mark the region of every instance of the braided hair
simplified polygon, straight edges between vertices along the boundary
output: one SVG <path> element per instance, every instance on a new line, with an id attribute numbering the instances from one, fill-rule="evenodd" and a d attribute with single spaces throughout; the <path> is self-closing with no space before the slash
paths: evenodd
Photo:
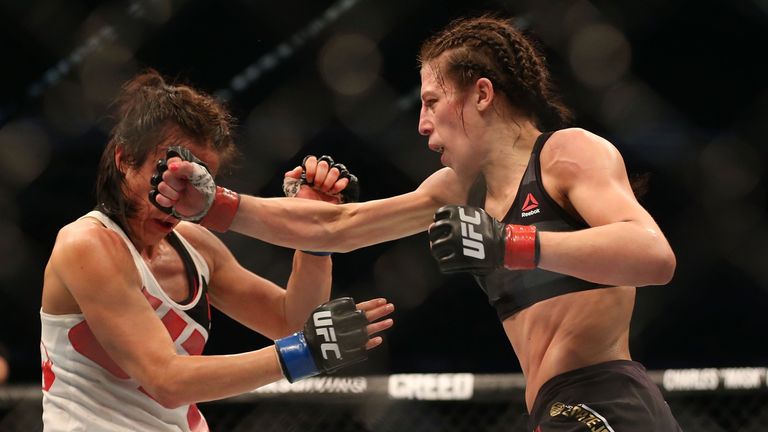
<path id="1" fill-rule="evenodd" d="M 436 59 L 446 52 L 444 75 L 460 88 L 467 88 L 483 76 L 493 83 L 495 89 L 505 95 L 513 105 L 531 117 L 540 130 L 554 130 L 568 126 L 572 119 L 572 114 L 555 93 L 542 55 L 538 53 L 532 43 L 511 22 L 489 15 L 484 15 L 479 17 L 458 19 L 449 24 L 444 30 L 424 42 L 419 53 L 419 62 L 421 66 Z"/>

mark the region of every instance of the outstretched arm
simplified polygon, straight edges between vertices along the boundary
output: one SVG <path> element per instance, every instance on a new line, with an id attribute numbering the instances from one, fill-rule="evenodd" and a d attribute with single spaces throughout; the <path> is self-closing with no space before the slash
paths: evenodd
<path id="1" fill-rule="evenodd" d="M 239 194 L 239 205 L 225 224 L 228 229 L 281 246 L 299 249 L 345 252 L 362 247 L 412 235 L 425 230 L 431 222 L 435 210 L 441 205 L 449 203 L 463 203 L 469 186 L 459 179 L 452 170 L 445 168 L 430 176 L 415 191 L 385 199 L 339 205 L 333 205 L 328 203 L 284 198 L 263 198 Z M 162 181 L 158 182 L 156 200 L 160 206 L 172 207 L 181 214 L 197 214 L 203 209 L 205 200 L 202 193 L 190 184 L 190 179 L 200 174 L 200 166 L 192 162 L 173 158 L 168 161 L 169 169 L 162 174 Z"/>
<path id="2" fill-rule="evenodd" d="M 409 193 L 386 199 L 334 206 L 321 203 L 299 203 L 281 198 L 262 198 L 242 195 L 240 208 L 230 229 L 267 242 L 282 246 L 302 249 L 346 252 L 363 247 L 408 236 L 426 230 L 439 203 L 419 191 Z"/>

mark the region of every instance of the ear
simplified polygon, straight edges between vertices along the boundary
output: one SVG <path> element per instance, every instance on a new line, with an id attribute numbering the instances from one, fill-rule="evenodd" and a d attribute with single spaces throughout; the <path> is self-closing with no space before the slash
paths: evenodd
<path id="1" fill-rule="evenodd" d="M 120 172 L 124 172 L 122 168 L 123 156 L 123 152 L 124 150 L 122 145 L 118 143 L 115 147 L 114 159 L 115 165 Z"/>
<path id="2" fill-rule="evenodd" d="M 485 78 L 479 78 L 475 84 L 476 99 L 476 103 L 478 111 L 484 111 L 488 109 L 492 106 L 495 95 L 493 85 L 489 79 Z"/>

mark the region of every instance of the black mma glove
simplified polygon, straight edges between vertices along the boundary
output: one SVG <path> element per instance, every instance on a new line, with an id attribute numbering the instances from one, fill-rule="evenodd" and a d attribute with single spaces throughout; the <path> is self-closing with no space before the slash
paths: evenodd
<path id="1" fill-rule="evenodd" d="M 329 170 L 335 168 L 340 172 L 339 179 L 346 178 L 350 181 L 345 188 L 339 194 L 340 203 L 358 202 L 360 193 L 359 180 L 355 175 L 351 174 L 344 164 L 339 163 L 335 163 L 332 156 L 324 155 L 317 159 L 318 163 L 324 160 L 329 166 Z M 306 159 L 315 155 L 306 155 L 302 161 L 301 166 L 303 170 L 301 177 L 298 181 L 290 179 L 284 180 L 283 188 L 286 196 L 291 197 L 296 195 L 300 187 L 305 184 L 311 186 L 314 184 L 307 182 L 305 168 Z"/>
<path id="2" fill-rule="evenodd" d="M 355 175 L 351 174 L 344 164 L 339 163 L 335 163 L 331 156 L 323 155 L 318 159 L 318 163 L 324 160 L 329 166 L 329 170 L 335 168 L 340 171 L 339 179 L 344 178 L 350 179 L 347 185 L 339 194 L 339 203 L 357 202 L 359 198 L 360 188 L 358 179 Z M 283 188 L 284 194 L 288 197 L 293 197 L 297 195 L 301 186 L 305 184 L 311 186 L 313 185 L 306 180 L 306 160 L 314 155 L 308 155 L 303 158 L 301 165 L 303 170 L 300 179 L 285 178 L 283 184 Z M 317 256 L 331 256 L 332 252 L 302 250 L 302 252 Z"/>
<path id="3" fill-rule="evenodd" d="M 433 225 L 429 227 L 430 249 L 442 272 L 469 272 L 477 274 L 486 274 L 502 267 L 512 270 L 525 270 L 534 268 L 538 265 L 539 251 L 538 236 L 535 226 L 504 224 L 492 218 L 481 208 L 451 205 L 442 207 L 435 213 Z"/>
<path id="4" fill-rule="evenodd" d="M 158 161 L 156 172 L 150 181 L 153 187 L 149 194 L 149 200 L 159 209 L 181 220 L 197 223 L 216 231 L 225 232 L 230 226 L 239 206 L 240 197 L 236 192 L 217 186 L 206 164 L 195 156 L 187 148 L 179 146 L 170 146 L 166 153 L 166 158 Z M 197 214 L 186 216 L 178 213 L 174 207 L 165 207 L 160 205 L 156 199 L 158 192 L 157 188 L 162 180 L 163 173 L 168 169 L 167 160 L 174 156 L 186 161 L 196 164 L 194 173 L 187 178 L 189 184 L 202 194 L 204 199 L 204 206 Z"/>
<path id="5" fill-rule="evenodd" d="M 319 306 L 313 311 L 305 325 L 304 330 L 275 341 L 281 367 L 284 375 L 289 382 L 293 382 L 323 373 L 331 373 L 343 367 L 365 360 L 367 356 L 366 345 L 369 339 L 366 327 L 369 323 L 363 311 L 357 309 L 354 301 L 350 296 L 332 300 Z"/>

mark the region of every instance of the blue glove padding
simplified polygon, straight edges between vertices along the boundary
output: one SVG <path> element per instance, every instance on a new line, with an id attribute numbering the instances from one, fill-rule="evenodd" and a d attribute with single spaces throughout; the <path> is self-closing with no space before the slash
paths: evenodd
<path id="1" fill-rule="evenodd" d="M 278 355 L 282 369 L 287 380 L 292 383 L 308 377 L 317 376 L 320 372 L 315 363 L 306 341 L 303 332 L 297 332 L 289 336 L 275 341 L 275 344 L 278 351 Z"/>
<path id="2" fill-rule="evenodd" d="M 332 300 L 317 307 L 306 322 L 303 331 L 275 341 L 276 347 L 283 374 L 290 383 L 322 373 L 331 373 L 341 368 L 367 359 L 367 352 L 365 346 L 369 339 L 367 332 L 368 321 L 363 311 L 357 309 L 353 299 L 347 297 Z"/>

